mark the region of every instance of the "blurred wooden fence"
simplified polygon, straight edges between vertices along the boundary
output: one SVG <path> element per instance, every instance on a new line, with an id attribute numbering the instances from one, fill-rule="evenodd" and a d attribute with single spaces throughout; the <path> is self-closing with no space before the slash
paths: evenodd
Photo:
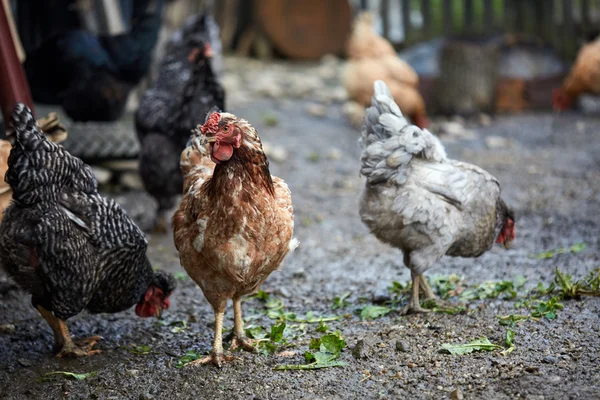
<path id="1" fill-rule="evenodd" d="M 474 34 L 483 35 L 503 32 L 533 35 L 552 45 L 566 58 L 574 57 L 580 45 L 600 33 L 600 0 L 360 0 L 352 3 L 358 3 L 361 9 L 368 10 L 378 9 L 382 19 L 382 34 L 398 47 L 402 47 L 443 35 L 469 35 Z M 401 30 L 400 34 L 393 35 L 393 29 Z"/>

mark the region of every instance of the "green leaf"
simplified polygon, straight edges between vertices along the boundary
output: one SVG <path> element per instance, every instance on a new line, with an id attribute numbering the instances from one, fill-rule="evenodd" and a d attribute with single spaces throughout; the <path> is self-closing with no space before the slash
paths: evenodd
<path id="1" fill-rule="evenodd" d="M 510 314 L 512 315 L 500 316 L 496 316 L 499 320 L 500 325 L 509 326 L 516 326 L 517 324 L 518 323 L 528 319 L 531 317 L 524 315 L 520 315 Z"/>
<path id="2" fill-rule="evenodd" d="M 514 343 L 515 332 L 510 329 L 507 329 L 506 334 L 505 342 L 507 347 L 512 347 L 514 346 L 513 342 Z"/>
<path id="3" fill-rule="evenodd" d="M 360 316 L 362 320 L 370 320 L 378 318 L 386 315 L 393 310 L 387 307 L 372 305 L 368 305 L 361 310 Z"/>
<path id="4" fill-rule="evenodd" d="M 328 352 L 333 354 L 338 355 L 345 346 L 345 341 L 338 331 L 337 333 L 332 333 L 325 335 L 321 337 L 320 350 L 322 352 Z"/>
<path id="5" fill-rule="evenodd" d="M 450 354 L 457 355 L 467 354 L 475 351 L 491 351 L 503 348 L 500 346 L 492 343 L 485 337 L 481 337 L 466 344 L 442 344 L 442 349 L 447 350 Z"/>
<path id="6" fill-rule="evenodd" d="M 152 352 L 152 348 L 150 346 L 146 345 L 141 345 L 137 346 L 129 347 L 123 346 L 119 346 L 122 348 L 132 353 L 132 354 L 141 355 L 146 355 L 151 353 Z"/>
<path id="7" fill-rule="evenodd" d="M 346 366 L 346 362 L 337 361 L 340 355 L 342 350 L 345 346 L 345 341 L 339 332 L 324 335 L 320 338 L 312 338 L 309 347 L 311 349 L 319 349 L 319 351 L 305 351 L 305 359 L 308 364 L 294 365 L 285 365 L 272 368 L 275 370 L 309 370 L 333 367 Z"/>
<path id="8" fill-rule="evenodd" d="M 264 330 L 261 326 L 249 326 L 247 327 L 246 327 L 245 331 L 248 336 L 249 337 L 253 339 L 263 339 L 267 337 L 267 335 Z"/>
<path id="9" fill-rule="evenodd" d="M 188 351 L 179 359 L 176 365 L 176 368 L 181 368 L 187 364 L 200 358 L 202 356 L 193 351 Z"/>
<path id="10" fill-rule="evenodd" d="M 278 310 L 283 309 L 284 305 L 282 301 L 274 297 L 269 296 L 266 300 L 265 307 L 271 310 Z"/>
<path id="11" fill-rule="evenodd" d="M 271 331 L 269 337 L 271 341 L 279 343 L 283 340 L 284 333 L 286 326 L 285 321 L 271 327 Z"/>
<path id="12" fill-rule="evenodd" d="M 327 332 L 329 328 L 328 327 L 323 321 L 320 321 L 318 327 L 316 329 L 317 332 L 323 333 Z"/>
<path id="13" fill-rule="evenodd" d="M 189 276 L 184 272 L 178 271 L 174 273 L 173 272 L 173 277 L 178 280 L 184 280 L 184 281 L 189 279 Z"/>
<path id="14" fill-rule="evenodd" d="M 349 297 L 351 293 L 350 292 L 346 292 L 341 295 L 342 296 L 336 297 L 335 297 L 333 302 L 332 309 L 334 310 L 343 308 L 349 305 L 350 303 L 346 301 L 346 297 L 347 299 Z"/>
<path id="15" fill-rule="evenodd" d="M 571 246 L 569 250 L 571 250 L 569 251 L 576 254 L 585 250 L 587 246 L 586 243 L 580 242 L 582 243 L 577 243 Z"/>
<path id="16" fill-rule="evenodd" d="M 170 323 L 169 325 L 174 327 L 171 330 L 171 332 L 175 334 L 179 333 L 183 331 L 187 328 L 187 321 L 183 320 L 178 320 L 180 321 L 175 321 Z"/>
<path id="17" fill-rule="evenodd" d="M 51 380 L 55 376 L 59 376 L 67 378 L 70 378 L 81 381 L 86 379 L 97 375 L 99 373 L 96 371 L 87 373 L 83 373 L 79 374 L 71 372 L 63 371 L 57 371 L 53 372 L 50 372 L 43 375 L 40 380 L 43 381 Z"/>

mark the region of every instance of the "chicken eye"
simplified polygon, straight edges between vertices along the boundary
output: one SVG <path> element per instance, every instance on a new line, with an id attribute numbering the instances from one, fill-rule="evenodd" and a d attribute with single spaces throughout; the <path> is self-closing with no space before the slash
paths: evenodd
<path id="1" fill-rule="evenodd" d="M 226 126 L 222 128 L 223 132 L 228 132 L 229 130 L 229 126 Z"/>

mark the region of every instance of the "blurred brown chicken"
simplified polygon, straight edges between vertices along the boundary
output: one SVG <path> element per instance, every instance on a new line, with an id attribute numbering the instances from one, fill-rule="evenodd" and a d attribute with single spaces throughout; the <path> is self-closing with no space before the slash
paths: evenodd
<path id="1" fill-rule="evenodd" d="M 4 212 L 12 200 L 12 188 L 3 180 L 8 169 L 8 159 L 12 146 L 9 141 L 0 139 L 0 222 L 3 220 Z M 50 113 L 47 118 L 41 118 L 37 121 L 40 128 L 47 136 L 50 141 L 56 143 L 62 143 L 67 137 L 67 133 L 65 129 L 60 123 L 56 113 Z"/>
<path id="2" fill-rule="evenodd" d="M 582 94 L 588 93 L 595 94 L 600 94 L 600 36 L 593 41 L 583 46 L 579 52 L 576 60 L 569 74 L 565 79 L 561 88 L 554 89 L 553 96 L 553 106 L 556 111 L 565 110 L 571 108 L 573 102 Z"/>
<path id="3" fill-rule="evenodd" d="M 197 364 L 212 363 L 219 366 L 233 357 L 223 355 L 222 336 L 223 319 L 227 300 L 232 298 L 234 307 L 234 336 L 230 350 L 238 348 L 254 351 L 253 343 L 244 333 L 241 309 L 242 296 L 256 292 L 268 276 L 279 267 L 286 254 L 297 246 L 297 241 L 292 238 L 294 223 L 291 194 L 284 180 L 270 175 L 269 164 L 256 131 L 248 122 L 231 114 L 214 112 L 210 114 L 199 132 L 194 135 L 181 155 L 181 167 L 184 178 L 184 196 L 178 211 L 174 215 L 172 221 L 175 245 L 179 252 L 180 262 L 188 274 L 200 287 L 215 313 L 215 332 L 213 349 L 209 356 L 193 363 Z"/>
<path id="4" fill-rule="evenodd" d="M 347 53 L 349 57 L 349 61 L 343 72 L 342 80 L 350 98 L 366 107 L 370 104 L 373 93 L 373 85 L 376 80 L 384 80 L 388 85 L 394 99 L 409 118 L 418 126 L 422 128 L 428 126 L 428 120 L 424 101 L 418 90 L 419 78 L 417 74 L 409 64 L 399 58 L 393 47 L 387 40 L 376 33 L 373 28 L 373 16 L 369 13 L 361 13 L 355 20 L 352 34 L 347 45 Z"/>

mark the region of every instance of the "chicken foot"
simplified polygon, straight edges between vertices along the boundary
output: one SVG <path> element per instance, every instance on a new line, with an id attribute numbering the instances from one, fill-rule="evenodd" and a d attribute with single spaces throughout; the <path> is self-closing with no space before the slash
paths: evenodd
<path id="1" fill-rule="evenodd" d="M 426 299 L 430 296 L 436 297 L 435 296 L 432 291 L 422 274 L 417 275 L 411 271 L 412 285 L 412 291 L 411 295 L 407 304 L 402 311 L 402 314 L 415 313 L 426 313 L 431 312 L 431 310 L 423 309 L 420 304 L 419 299 L 420 286 L 422 286 Z"/>
<path id="2" fill-rule="evenodd" d="M 257 350 L 254 345 L 257 341 L 248 338 L 245 334 L 243 326 L 244 326 L 242 315 L 241 303 L 242 301 L 241 297 L 233 298 L 234 312 L 234 336 L 229 350 L 231 351 L 236 350 L 238 347 L 251 352 L 256 352 Z"/>
<path id="3" fill-rule="evenodd" d="M 66 322 L 56 317 L 49 311 L 38 305 L 37 309 L 47 322 L 53 331 L 55 338 L 55 345 L 54 349 L 57 353 L 57 357 L 61 358 L 66 357 L 79 357 L 88 356 L 100 353 L 100 350 L 91 350 L 94 346 L 101 338 L 98 336 L 94 336 L 79 340 L 75 344 L 71 337 Z"/>
<path id="4" fill-rule="evenodd" d="M 225 355 L 223 351 L 222 338 L 222 332 L 224 315 L 225 303 L 218 310 L 214 310 L 215 316 L 214 338 L 213 347 L 209 355 L 200 359 L 188 363 L 187 366 L 203 365 L 206 364 L 211 363 L 220 368 L 225 361 L 232 361 L 234 357 Z"/>

